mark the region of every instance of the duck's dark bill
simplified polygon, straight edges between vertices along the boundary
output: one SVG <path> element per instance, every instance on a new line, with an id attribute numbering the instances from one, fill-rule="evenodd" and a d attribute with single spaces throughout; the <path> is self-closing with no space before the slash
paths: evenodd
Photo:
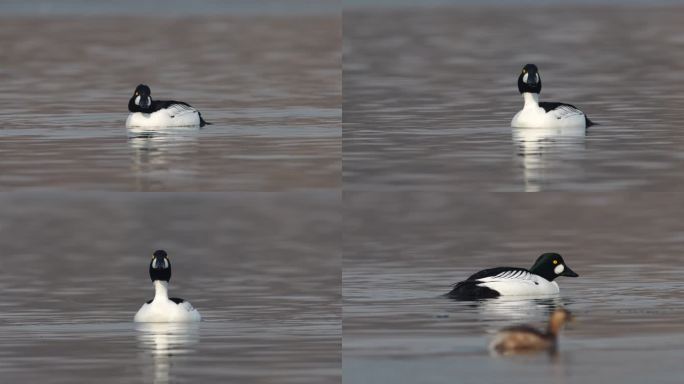
<path id="1" fill-rule="evenodd" d="M 152 265 L 154 269 L 163 269 L 165 268 L 165 264 L 164 259 L 160 258 L 156 258 L 153 263 L 153 265 Z"/>
<path id="2" fill-rule="evenodd" d="M 561 276 L 572 277 L 579 277 L 579 275 L 573 271 L 566 265 L 564 270 L 562 274 L 561 272 Z"/>

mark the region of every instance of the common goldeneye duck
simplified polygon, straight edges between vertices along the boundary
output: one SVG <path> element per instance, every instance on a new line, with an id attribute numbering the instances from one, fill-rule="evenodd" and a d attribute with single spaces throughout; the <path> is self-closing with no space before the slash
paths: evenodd
<path id="1" fill-rule="evenodd" d="M 562 308 L 556 310 L 551 314 L 546 332 L 543 332 L 529 325 L 523 325 L 508 327 L 500 330 L 490 344 L 489 347 L 492 352 L 505 355 L 523 353 L 539 352 L 545 350 L 552 353 L 556 351 L 558 343 L 558 334 L 567 321 L 572 321 L 573 318 L 570 312 Z"/>
<path id="2" fill-rule="evenodd" d="M 519 92 L 524 96 L 524 108 L 515 115 L 511 123 L 511 127 L 524 128 L 579 127 L 586 128 L 594 124 L 583 112 L 573 105 L 556 102 L 539 102 L 539 96 L 542 85 L 541 78 L 536 65 L 532 64 L 526 64 L 519 75 L 518 82 L 518 86 Z"/>
<path id="3" fill-rule="evenodd" d="M 202 117 L 200 112 L 188 104 L 184 102 L 169 100 L 153 100 L 151 97 L 151 90 L 147 85 L 141 84 L 137 86 L 133 95 L 129 101 L 128 106 L 130 113 L 126 121 L 126 128 L 143 127 L 155 128 L 170 127 L 202 127 L 208 124 Z"/>
<path id="4" fill-rule="evenodd" d="M 150 277 L 153 282 L 155 289 L 155 297 L 141 306 L 134 318 L 134 322 L 193 322 L 200 321 L 201 317 L 198 311 L 188 302 L 179 298 L 168 298 L 168 286 L 171 276 L 171 264 L 165 251 L 158 250 L 154 252 L 149 268 Z"/>
<path id="5" fill-rule="evenodd" d="M 556 253 L 543 253 L 529 270 L 517 267 L 500 267 L 483 270 L 472 275 L 467 280 L 456 283 L 454 287 L 447 295 L 450 299 L 469 300 L 491 298 L 502 296 L 541 296 L 559 294 L 559 285 L 553 280 L 559 276 L 577 277 L 579 276 L 566 265 L 562 257 Z"/>

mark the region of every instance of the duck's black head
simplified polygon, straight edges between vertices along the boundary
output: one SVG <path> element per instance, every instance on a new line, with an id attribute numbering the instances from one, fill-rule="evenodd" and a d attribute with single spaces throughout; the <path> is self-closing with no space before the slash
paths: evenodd
<path id="1" fill-rule="evenodd" d="M 546 280 L 553 281 L 557 276 L 578 277 L 579 275 L 570 269 L 565 263 L 561 255 L 554 253 L 545 253 L 538 257 L 538 258 L 534 264 L 530 269 L 531 272 L 545 278 Z"/>
<path id="2" fill-rule="evenodd" d="M 539 94 L 541 90 L 542 85 L 540 76 L 536 65 L 532 64 L 526 64 L 523 68 L 521 73 L 518 79 L 518 87 L 520 93 L 535 93 Z"/>
<path id="3" fill-rule="evenodd" d="M 132 112 L 138 112 L 143 111 L 149 108 L 152 103 L 151 95 L 151 91 L 148 86 L 143 84 L 139 84 L 136 88 L 134 93 L 129 102 L 129 110 Z"/>
<path id="4" fill-rule="evenodd" d="M 150 263 L 149 271 L 151 280 L 154 281 L 159 280 L 169 282 L 171 275 L 171 264 L 167 256 L 167 253 L 163 250 L 158 250 L 154 252 L 152 259 Z"/>

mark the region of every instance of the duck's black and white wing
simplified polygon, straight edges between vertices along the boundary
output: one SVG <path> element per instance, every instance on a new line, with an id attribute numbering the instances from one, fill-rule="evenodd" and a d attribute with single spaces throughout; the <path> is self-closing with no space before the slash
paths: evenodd
<path id="1" fill-rule="evenodd" d="M 500 296 L 502 294 L 494 288 L 501 283 L 514 283 L 516 284 L 520 282 L 534 284 L 531 273 L 527 270 L 523 268 L 511 267 L 499 267 L 480 271 L 470 276 L 467 280 L 457 283 L 452 290 L 446 296 L 457 299 L 469 299 L 492 298 Z"/>
<path id="2" fill-rule="evenodd" d="M 482 271 L 472 276 L 467 280 L 474 280 L 480 282 L 504 282 L 512 280 L 531 280 L 532 274 L 527 270 L 523 268 L 507 267 L 501 267 Z"/>
<path id="3" fill-rule="evenodd" d="M 201 320 L 201 317 L 198 311 L 192 306 L 190 302 L 180 298 L 173 297 L 168 299 L 176 304 L 177 304 L 179 309 L 183 310 L 186 313 L 182 316 L 184 320 L 188 320 L 197 321 Z"/>
<path id="4" fill-rule="evenodd" d="M 517 268 L 504 270 L 495 275 L 480 278 L 476 280 L 481 287 L 485 287 L 496 291 L 500 294 L 524 291 L 530 290 L 534 290 L 536 285 L 538 284 L 532 273 L 525 269 Z"/>
<path id="5" fill-rule="evenodd" d="M 165 109 L 171 117 L 179 116 L 190 113 L 196 113 L 197 111 L 194 107 L 184 102 L 169 100 L 164 101 L 160 100 L 161 101 L 154 101 L 153 109 L 156 110 Z"/>
<path id="6" fill-rule="evenodd" d="M 513 291 L 532 289 L 537 285 L 534 275 L 524 268 L 508 267 L 499 267 L 497 268 L 485 269 L 471 276 L 466 280 L 457 283 L 447 296 L 454 299 L 467 300 L 499 297 L 503 294 Z"/>
<path id="7" fill-rule="evenodd" d="M 195 311 L 194 307 L 187 301 L 181 298 L 180 298 L 173 297 L 168 299 L 172 301 L 176 304 L 181 308 L 189 312 Z"/>
<path id="8" fill-rule="evenodd" d="M 513 278 L 513 276 L 521 276 L 526 274 L 528 275 L 530 274 L 528 270 L 523 268 L 513 267 L 498 267 L 496 268 L 486 269 L 478 272 L 470 276 L 466 281 L 484 281 L 486 278 L 489 281 L 497 279 L 506 279 Z"/>
<path id="9" fill-rule="evenodd" d="M 559 120 L 562 120 L 578 116 L 581 116 L 585 118 L 585 122 L 587 127 L 595 124 L 585 116 L 587 115 L 578 108 L 573 105 L 564 103 L 556 102 L 540 102 L 539 106 L 545 110 L 545 112 L 549 114 Z"/>
<path id="10" fill-rule="evenodd" d="M 199 121 L 200 128 L 211 124 L 203 119 L 201 112 L 187 103 L 173 100 L 153 100 L 152 110 L 157 111 L 162 109 L 166 111 L 170 118 L 183 121 L 195 118 L 195 114 Z"/>

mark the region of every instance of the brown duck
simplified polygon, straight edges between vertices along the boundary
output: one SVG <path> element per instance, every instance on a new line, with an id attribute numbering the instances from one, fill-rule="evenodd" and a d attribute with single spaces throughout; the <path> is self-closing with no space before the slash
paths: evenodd
<path id="1" fill-rule="evenodd" d="M 570 312 L 562 308 L 556 310 L 551 314 L 546 332 L 543 332 L 529 325 L 522 325 L 503 328 L 495 337 L 490 344 L 490 350 L 499 354 L 505 355 L 527 353 L 532 353 L 544 351 L 555 352 L 558 344 L 558 335 L 565 323 L 572 320 L 572 316 Z"/>

